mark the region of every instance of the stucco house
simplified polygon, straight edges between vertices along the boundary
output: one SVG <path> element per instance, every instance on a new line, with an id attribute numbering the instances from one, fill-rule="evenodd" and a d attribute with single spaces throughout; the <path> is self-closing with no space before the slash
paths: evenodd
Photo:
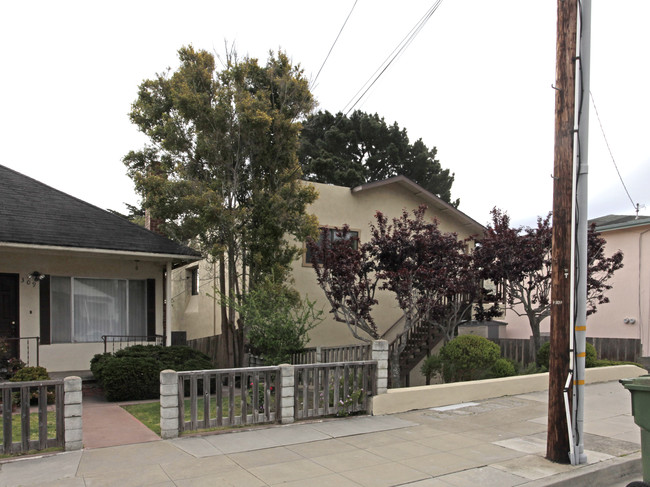
<path id="1" fill-rule="evenodd" d="M 388 218 L 399 217 L 404 209 L 411 211 L 423 204 L 427 205 L 426 217 L 438 220 L 440 229 L 444 232 L 456 232 L 460 238 L 482 234 L 485 229 L 482 225 L 404 176 L 397 176 L 386 180 L 365 184 L 352 188 L 312 182 L 319 195 L 317 200 L 306 210 L 316 216 L 320 227 L 335 229 L 347 224 L 363 243 L 370 238 L 369 224 L 374 222 L 374 216 L 377 211 L 383 212 Z M 218 268 L 213 264 L 204 261 L 191 264 L 175 271 L 172 290 L 172 307 L 174 318 L 188 342 L 202 340 L 220 333 L 220 313 L 219 304 L 213 290 L 218 284 Z M 324 310 L 325 321 L 310 331 L 310 346 L 334 346 L 361 343 L 354 339 L 345 324 L 334 321 L 329 313 L 329 306 L 322 290 L 317 284 L 315 273 L 305 254 L 302 259 L 293 263 L 293 285 L 301 294 L 316 302 L 316 308 Z M 372 310 L 380 333 L 388 341 L 393 339 L 403 330 L 402 313 L 392 293 L 378 291 L 379 304 Z M 208 353 L 208 345 L 197 347 Z M 304 246 L 304 242 L 297 243 Z"/>
<path id="2" fill-rule="evenodd" d="M 587 318 L 587 339 L 594 343 L 599 352 L 612 354 L 609 358 L 625 358 L 629 360 L 650 356 L 650 217 L 640 217 L 624 215 L 608 215 L 590 220 L 606 240 L 606 254 L 610 255 L 619 249 L 624 253 L 623 268 L 617 271 L 609 282 L 613 286 L 606 294 L 610 302 L 599 306 L 596 312 Z M 505 321 L 509 325 L 502 327 L 501 338 L 528 339 L 531 334 L 527 319 L 516 316 L 515 312 L 507 311 L 504 317 L 498 319 Z M 550 318 L 541 322 L 541 332 L 548 334 L 550 329 Z M 607 353 L 605 347 L 610 348 Z"/>
<path id="3" fill-rule="evenodd" d="M 200 256 L 197 252 L 117 216 L 64 193 L 6 167 L 0 165 L 0 336 L 11 339 L 7 343 L 24 362 L 35 365 L 37 361 L 51 372 L 88 370 L 90 358 L 104 350 L 102 335 L 150 337 L 149 341 L 155 340 L 169 342 L 174 325 L 171 319 L 170 300 L 164 301 L 171 293 L 171 281 L 167 278 L 175 266 L 198 260 Z"/>

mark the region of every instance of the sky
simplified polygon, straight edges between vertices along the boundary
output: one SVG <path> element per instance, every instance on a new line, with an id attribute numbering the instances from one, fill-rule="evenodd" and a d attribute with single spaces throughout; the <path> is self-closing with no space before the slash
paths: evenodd
<path id="1" fill-rule="evenodd" d="M 0 2 L 0 163 L 99 207 L 126 212 L 125 203 L 137 205 L 139 200 L 121 159 L 131 150 L 141 149 L 147 141 L 130 122 L 127 116 L 141 82 L 178 65 L 177 50 L 186 44 L 223 56 L 227 46 L 235 46 L 239 55 L 266 61 L 269 50 L 283 49 L 303 69 L 321 110 L 341 111 L 436 1 L 354 0 L 322 2 L 291 0 L 234 2 L 187 0 L 180 2 L 156 0 L 98 2 L 33 0 L 28 2 Z M 440 164 L 456 174 L 451 198 L 460 198 L 460 210 L 479 222 L 487 225 L 493 206 L 508 212 L 514 225 L 529 225 L 552 209 L 556 3 L 549 0 L 444 0 L 411 44 L 384 73 L 355 108 L 378 115 L 407 130 L 411 142 L 421 138 L 428 147 L 437 147 Z M 593 0 L 591 89 L 606 139 L 591 104 L 589 144 L 589 218 L 612 214 L 634 214 L 634 203 L 642 205 L 640 215 L 650 215 L 650 178 L 650 65 L 648 61 L 650 4 L 648 0 Z M 353 5 L 352 13 L 324 67 L 323 62 Z"/>

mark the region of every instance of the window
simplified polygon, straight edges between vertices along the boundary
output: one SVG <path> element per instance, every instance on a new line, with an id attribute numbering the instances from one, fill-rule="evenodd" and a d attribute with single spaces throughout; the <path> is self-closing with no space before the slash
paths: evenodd
<path id="1" fill-rule="evenodd" d="M 51 338 L 53 343 L 98 342 L 102 340 L 102 335 L 147 336 L 147 280 L 101 279 L 62 277 L 51 276 Z"/>
<path id="2" fill-rule="evenodd" d="M 339 240 L 343 238 L 340 234 L 341 229 L 334 227 L 323 227 L 319 229 L 320 235 L 319 243 L 319 247 L 322 247 L 323 241 L 323 232 L 324 230 L 329 232 L 328 237 L 330 242 Z M 355 230 L 348 230 L 348 231 L 344 239 L 349 240 L 354 239 L 354 248 L 358 248 L 358 240 L 359 232 Z M 304 260 L 304 265 L 312 265 L 312 256 L 308 246 L 306 249 Z"/>
<path id="3" fill-rule="evenodd" d="M 191 286 L 191 295 L 199 295 L 199 273 L 198 266 L 188 269 L 187 269 L 187 279 L 190 280 Z"/>

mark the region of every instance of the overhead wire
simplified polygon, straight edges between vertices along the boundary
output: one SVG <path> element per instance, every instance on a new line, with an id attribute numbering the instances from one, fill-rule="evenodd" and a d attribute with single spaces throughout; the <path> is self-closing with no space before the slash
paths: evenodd
<path id="1" fill-rule="evenodd" d="M 602 122 L 597 109 L 594 98 L 592 92 L 589 93 L 594 109 L 594 111 L 598 120 L 599 124 L 605 143 L 610 155 L 611 159 L 627 196 L 638 215 L 639 204 L 635 204 L 628 190 L 620 172 L 617 164 L 614 157 L 603 127 Z"/>
<path id="2" fill-rule="evenodd" d="M 391 65 L 406 49 L 409 46 L 441 4 L 443 0 L 436 0 L 423 16 L 401 41 L 364 84 L 343 108 L 340 112 L 345 112 L 345 115 L 349 114 L 368 92 L 372 87 Z"/>
<path id="3" fill-rule="evenodd" d="M 319 76 L 329 57 L 348 21 L 357 4 L 358 0 L 355 1 L 342 26 L 332 45 L 329 50 L 329 51 L 322 64 L 312 83 L 312 86 L 315 86 Z"/>

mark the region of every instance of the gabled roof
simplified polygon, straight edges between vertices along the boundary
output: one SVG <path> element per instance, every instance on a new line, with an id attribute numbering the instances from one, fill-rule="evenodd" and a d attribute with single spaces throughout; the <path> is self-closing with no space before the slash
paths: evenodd
<path id="1" fill-rule="evenodd" d="M 0 165 L 0 244 L 10 244 L 52 247 L 74 249 L 118 251 L 132 253 L 158 254 L 183 260 L 196 260 L 201 257 L 198 252 L 139 226 L 111 213 L 62 192 L 4 166 Z"/>
<path id="2" fill-rule="evenodd" d="M 464 213 L 435 195 L 405 176 L 399 175 L 385 180 L 367 183 L 350 189 L 354 193 L 395 184 L 400 186 L 426 201 L 429 207 L 439 213 L 443 213 L 447 212 L 461 222 L 462 225 L 468 228 L 468 234 L 482 235 L 486 229 L 485 227 Z"/>
<path id="3" fill-rule="evenodd" d="M 650 217 L 644 216 L 638 217 L 634 215 L 607 215 L 605 216 L 589 220 L 589 224 L 596 224 L 596 231 L 603 231 L 628 228 L 645 225 L 650 225 Z"/>

